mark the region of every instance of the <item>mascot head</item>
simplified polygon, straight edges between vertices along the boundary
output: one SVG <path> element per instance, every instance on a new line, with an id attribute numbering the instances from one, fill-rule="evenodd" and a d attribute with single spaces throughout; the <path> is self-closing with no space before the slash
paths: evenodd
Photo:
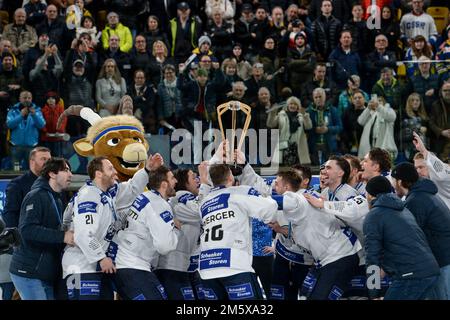
<path id="1" fill-rule="evenodd" d="M 118 177 L 120 181 L 126 181 L 136 173 L 140 169 L 144 168 L 147 157 L 147 153 L 149 146 L 144 136 L 144 128 L 140 121 L 133 116 L 123 115 L 109 116 L 102 119 L 89 108 L 83 108 L 80 115 L 91 123 L 91 127 L 88 130 L 86 137 L 78 140 L 73 144 L 75 150 L 79 155 L 86 156 L 106 156 L 111 162 L 118 173 Z"/>

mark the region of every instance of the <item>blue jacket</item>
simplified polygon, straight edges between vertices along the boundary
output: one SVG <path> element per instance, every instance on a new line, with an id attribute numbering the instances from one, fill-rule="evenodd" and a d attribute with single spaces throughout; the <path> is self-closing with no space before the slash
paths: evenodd
<path id="1" fill-rule="evenodd" d="M 20 210 L 22 202 L 26 195 L 30 190 L 33 184 L 37 178 L 30 170 L 24 174 L 20 176 L 15 178 L 7 185 L 6 194 L 6 201 L 4 211 L 2 215 L 6 225 L 8 228 L 17 227 L 19 224 Z"/>
<path id="2" fill-rule="evenodd" d="M 438 276 L 440 272 L 438 264 L 427 242 L 425 235 L 418 225 L 412 213 L 406 208 L 404 203 L 394 194 L 382 194 L 372 201 L 372 207 L 365 219 L 363 229 L 365 240 L 366 262 L 366 266 L 376 265 L 380 266 L 396 280 L 421 279 L 432 276 Z M 368 292 L 372 298 L 375 294 L 374 291 Z"/>
<path id="3" fill-rule="evenodd" d="M 310 116 L 312 123 L 312 129 L 304 131 L 308 132 L 308 143 L 309 149 L 311 153 L 315 152 L 316 145 L 323 136 L 325 142 L 328 146 L 330 152 L 337 152 L 337 143 L 336 139 L 337 135 L 342 131 L 342 122 L 338 110 L 334 107 L 330 105 L 326 105 L 323 114 L 323 118 L 328 118 L 328 131 L 326 134 L 322 135 L 315 132 L 315 128 L 319 125 L 319 112 L 315 106 L 312 103 L 307 110 Z"/>
<path id="4" fill-rule="evenodd" d="M 21 103 L 19 102 L 13 106 L 8 112 L 7 117 L 7 126 L 11 131 L 11 136 L 10 140 L 11 144 L 19 146 L 34 146 L 38 144 L 39 140 L 39 130 L 44 127 L 46 123 L 42 113 L 41 108 L 36 106 L 34 103 L 31 105 L 36 111 L 33 116 L 30 111 L 26 118 L 24 118 L 21 113 L 21 108 L 20 110 Z"/>
<path id="5" fill-rule="evenodd" d="M 53 283 L 61 277 L 61 259 L 64 240 L 64 231 L 61 230 L 62 221 L 63 207 L 59 194 L 53 191 L 50 186 L 47 179 L 39 177 L 33 185 L 30 192 L 26 195 L 21 207 L 19 226 L 19 231 L 22 238 L 22 242 L 21 246 L 15 249 L 10 267 L 10 272 L 18 276 L 46 281 Z"/>
<path id="6" fill-rule="evenodd" d="M 415 217 L 418 225 L 423 231 L 427 239 L 429 245 L 440 267 L 446 266 L 450 264 L 450 210 L 442 200 L 437 195 L 438 189 L 434 182 L 428 179 L 419 179 L 410 189 L 406 197 L 405 205 L 412 213 Z"/>
<path id="7" fill-rule="evenodd" d="M 362 65 L 361 60 L 359 54 L 356 52 L 351 50 L 348 54 L 344 52 L 340 46 L 337 46 L 331 53 L 328 59 L 330 62 L 334 62 L 333 70 L 332 74 L 337 86 L 341 89 L 345 89 L 347 86 L 347 81 L 350 75 L 361 75 Z"/>

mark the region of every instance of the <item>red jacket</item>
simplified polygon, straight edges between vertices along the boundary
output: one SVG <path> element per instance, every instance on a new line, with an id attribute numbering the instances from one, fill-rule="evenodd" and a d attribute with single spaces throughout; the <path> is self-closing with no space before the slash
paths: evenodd
<path id="1" fill-rule="evenodd" d="M 363 19 L 365 20 L 371 15 L 368 13 L 366 13 L 367 8 L 372 4 L 372 0 L 362 0 L 361 3 L 363 9 L 364 15 L 363 14 Z M 380 10 L 380 15 L 381 17 L 381 12 L 383 7 L 386 6 L 391 6 L 392 9 L 392 6 L 393 0 L 376 0 L 376 4 L 379 8 Z M 395 10 L 391 10 L 392 12 L 393 17 L 395 18 L 396 14 Z"/>
<path id="2" fill-rule="evenodd" d="M 45 119 L 46 125 L 42 129 L 41 141 L 61 141 L 63 138 L 49 137 L 48 138 L 47 133 L 65 133 L 66 126 L 67 122 L 67 118 L 65 118 L 59 130 L 56 130 L 56 126 L 58 118 L 64 111 L 64 105 L 60 100 L 55 107 L 51 107 L 46 104 L 42 109 L 42 113 Z"/>

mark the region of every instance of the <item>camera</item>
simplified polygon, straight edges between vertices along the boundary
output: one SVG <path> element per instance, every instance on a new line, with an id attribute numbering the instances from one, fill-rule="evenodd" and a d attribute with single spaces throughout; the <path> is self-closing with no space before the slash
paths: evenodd
<path id="1" fill-rule="evenodd" d="M 18 228 L 5 228 L 5 225 L 2 219 L 0 217 L 0 255 L 3 254 L 7 253 L 12 249 L 10 248 L 15 247 L 20 245 L 21 241 L 20 235 L 17 229 Z"/>

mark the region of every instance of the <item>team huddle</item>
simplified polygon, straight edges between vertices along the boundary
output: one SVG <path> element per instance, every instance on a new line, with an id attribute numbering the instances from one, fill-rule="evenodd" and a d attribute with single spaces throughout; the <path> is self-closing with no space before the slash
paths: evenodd
<path id="1" fill-rule="evenodd" d="M 11 278 L 22 299 L 33 299 L 33 292 L 23 284 L 40 268 L 46 268 L 39 278 L 47 298 L 53 298 L 51 280 L 62 271 L 68 299 L 79 300 L 114 299 L 114 291 L 121 299 L 140 300 L 227 300 L 254 299 L 313 300 L 364 299 L 446 299 L 450 296 L 450 199 L 450 167 L 426 150 L 420 138 L 416 135 L 415 144 L 418 151 L 414 164 L 402 163 L 391 169 L 390 153 L 380 148 L 371 149 L 362 162 L 354 156 L 331 156 L 320 169 L 320 190 L 311 188 L 311 169 L 299 164 L 279 172 L 270 185 L 252 169 L 241 150 L 234 150 L 234 160 L 241 168 L 240 172 L 224 162 L 229 144 L 223 143 L 211 160 L 202 162 L 198 167 L 198 174 L 188 169 L 169 170 L 159 154 L 148 157 L 146 166 L 125 182 L 117 183 L 117 173 L 110 161 L 103 157 L 96 157 L 88 163 L 89 181 L 75 194 L 61 216 L 63 206 L 55 194 L 67 187 L 71 180 L 70 166 L 65 159 L 51 158 L 45 164 L 40 178 L 42 189 L 34 188 L 25 198 L 21 208 L 26 210 L 19 224 L 24 244 L 15 250 L 10 268 Z M 269 245 L 262 250 L 275 259 L 265 260 L 273 272 L 269 278 L 254 265 L 254 244 L 259 244 L 258 231 L 252 227 L 254 219 L 270 230 Z M 48 233 L 39 243 L 48 247 L 36 266 L 24 258 L 35 244 L 40 228 Z M 62 257 L 59 249 L 64 242 L 65 247 Z M 37 226 L 40 218 L 45 226 Z"/>

